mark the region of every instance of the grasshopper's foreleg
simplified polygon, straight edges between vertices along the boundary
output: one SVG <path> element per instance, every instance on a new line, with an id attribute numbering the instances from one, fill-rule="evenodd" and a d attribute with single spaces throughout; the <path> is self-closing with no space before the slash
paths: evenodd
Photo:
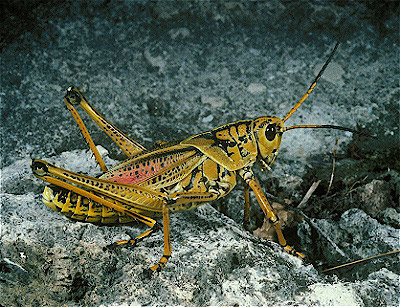
<path id="1" fill-rule="evenodd" d="M 244 168 L 239 170 L 239 174 L 254 192 L 259 204 L 270 223 L 272 223 L 276 231 L 279 243 L 284 249 L 287 252 L 293 255 L 295 255 L 301 258 L 305 258 L 305 255 L 301 253 L 296 251 L 293 247 L 289 246 L 286 241 L 281 230 L 281 228 L 278 217 L 275 213 L 272 207 L 269 203 L 259 184 L 258 184 L 252 171 L 250 168 Z"/>
<path id="2" fill-rule="evenodd" d="M 77 123 L 85 139 L 100 165 L 102 171 L 105 171 L 105 166 L 91 138 L 89 133 L 84 124 L 75 107 L 76 105 L 80 105 L 82 108 L 101 129 L 106 132 L 106 133 L 129 158 L 139 153 L 145 149 L 145 147 L 131 139 L 118 128 L 107 120 L 91 105 L 80 91 L 71 85 L 67 90 L 64 100 L 68 109 Z"/>

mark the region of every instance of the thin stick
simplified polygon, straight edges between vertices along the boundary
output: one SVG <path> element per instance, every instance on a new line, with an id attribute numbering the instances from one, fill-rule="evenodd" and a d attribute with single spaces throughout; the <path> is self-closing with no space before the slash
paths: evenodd
<path id="1" fill-rule="evenodd" d="M 362 259 L 358 260 L 348 263 L 344 264 L 334 267 L 321 271 L 321 273 L 323 273 L 341 268 L 347 266 L 362 262 L 376 258 L 385 256 L 393 254 L 398 253 L 400 252 L 400 249 L 399 249 L 397 250 L 396 250 L 389 252 L 377 255 Z"/>
<path id="2" fill-rule="evenodd" d="M 315 223 L 306 215 L 300 210 L 296 209 L 295 209 L 313 228 L 314 226 L 314 229 L 332 245 L 338 254 L 347 259 L 349 259 L 343 251 L 339 248 L 337 244 L 333 242 L 325 232 Z"/>
<path id="3" fill-rule="evenodd" d="M 346 192 L 346 195 L 348 195 L 357 190 L 357 188 L 354 188 L 355 185 L 364 181 L 368 178 L 368 175 L 366 175 L 363 179 L 359 180 L 358 180 L 351 185 L 351 187 L 350 187 L 348 192 Z"/>
<path id="4" fill-rule="evenodd" d="M 333 182 L 334 176 L 335 167 L 336 153 L 338 143 L 338 139 L 336 139 L 336 141 L 333 153 L 332 170 L 330 179 L 327 191 L 325 195 L 328 195 L 329 193 Z"/>
<path id="5" fill-rule="evenodd" d="M 338 247 L 336 243 L 332 241 L 326 233 L 315 223 L 306 215 L 300 209 L 304 208 L 307 202 L 321 181 L 321 180 L 318 181 L 313 183 L 298 206 L 294 210 L 298 212 L 314 229 L 332 245 L 338 254 L 347 259 L 349 259 L 343 251 Z"/>
<path id="6" fill-rule="evenodd" d="M 313 183 L 307 192 L 302 200 L 297 207 L 299 209 L 303 209 L 311 196 L 314 192 L 318 186 L 320 184 L 321 180 L 317 180 L 319 181 Z"/>

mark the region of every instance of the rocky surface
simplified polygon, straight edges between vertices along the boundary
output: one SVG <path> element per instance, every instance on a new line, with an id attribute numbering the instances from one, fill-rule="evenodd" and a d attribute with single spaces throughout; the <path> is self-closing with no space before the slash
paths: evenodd
<path id="1" fill-rule="evenodd" d="M 1 53 L 1 191 L 0 302 L 5 306 L 222 305 L 321 305 L 398 306 L 400 296 L 398 254 L 323 274 L 320 270 L 342 263 L 399 249 L 399 199 L 400 195 L 399 124 L 398 6 L 392 1 L 370 1 L 336 5 L 332 2 L 191 2 L 152 1 L 124 2 L 92 1 L 57 2 L 50 8 L 41 1 L 6 1 L 3 5 L 5 20 L 2 30 Z M 254 236 L 242 228 L 243 190 L 239 187 L 226 198 L 192 211 L 171 215 L 173 254 L 164 271 L 148 279 L 142 271 L 157 262 L 162 253 L 162 233 L 157 233 L 132 249 L 102 250 L 106 245 L 144 230 L 141 225 L 109 227 L 73 222 L 47 208 L 40 200 L 44 184 L 32 176 L 29 165 L 31 158 L 42 158 L 62 167 L 94 176 L 100 173 L 62 101 L 66 88 L 72 84 L 80 88 L 99 111 L 133 138 L 149 148 L 158 141 L 174 141 L 237 120 L 266 115 L 283 116 L 304 93 L 340 36 L 342 43 L 332 63 L 307 101 L 293 116 L 288 124 L 330 124 L 362 129 L 379 138 L 364 140 L 340 131 L 299 129 L 284 134 L 280 155 L 269 173 L 256 172 L 263 187 L 273 201 L 296 207 L 313 181 L 322 181 L 302 212 L 310 218 L 285 230 L 289 241 L 309 255 L 310 265 L 285 254 L 277 244 Z M 88 126 L 108 165 L 116 164 L 123 156 L 107 137 L 88 120 Z M 262 226 L 263 217 L 253 198 L 252 219 L 254 229 Z M 335 176 L 330 192 L 326 193 L 332 171 L 332 154 L 338 138 Z"/>

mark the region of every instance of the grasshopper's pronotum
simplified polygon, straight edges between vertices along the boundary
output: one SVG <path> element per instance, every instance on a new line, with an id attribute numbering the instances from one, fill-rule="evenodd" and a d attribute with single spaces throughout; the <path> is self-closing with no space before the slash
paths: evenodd
<path id="1" fill-rule="evenodd" d="M 149 230 L 130 240 L 115 242 L 113 246 L 125 244 L 134 245 L 157 230 L 159 224 L 149 216 L 163 215 L 164 252 L 159 262 L 150 268 L 152 272 L 162 270 L 171 255 L 169 213 L 193 209 L 207 202 L 226 196 L 236 186 L 236 176 L 242 177 L 245 187 L 245 220 L 249 221 L 249 187 L 253 190 L 260 206 L 276 231 L 280 245 L 289 253 L 304 258 L 305 256 L 288 245 L 282 233 L 278 219 L 257 181 L 251 168 L 256 161 L 260 162 L 262 168 L 268 169 L 277 156 L 283 133 L 289 130 L 300 128 L 330 128 L 356 132 L 347 128 L 329 125 L 299 125 L 284 128 L 284 124 L 311 93 L 334 54 L 339 44 L 337 43 L 325 64 L 305 94 L 286 115 L 283 119 L 265 116 L 254 119 L 237 121 L 203 133 L 197 134 L 177 143 L 167 144 L 153 150 L 146 150 L 142 145 L 131 139 L 97 112 L 89 103 L 80 91 L 70 86 L 64 99 L 68 109 L 72 114 L 103 172 L 99 178 L 90 177 L 59 168 L 45 161 L 34 159 L 32 163 L 32 169 L 35 176 L 51 184 L 43 191 L 43 202 L 52 209 L 72 219 L 101 224 L 110 224 L 125 223 L 137 220 L 149 226 Z M 129 158 L 108 170 L 105 165 L 75 107 L 78 105 L 82 107 L 100 128 L 104 130 Z"/>

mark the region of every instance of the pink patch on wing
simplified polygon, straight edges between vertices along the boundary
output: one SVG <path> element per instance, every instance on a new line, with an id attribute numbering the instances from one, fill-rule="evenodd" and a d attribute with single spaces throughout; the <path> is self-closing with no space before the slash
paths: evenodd
<path id="1" fill-rule="evenodd" d="M 108 180 L 115 182 L 129 184 L 138 184 L 143 181 L 144 181 L 160 172 L 164 168 L 172 164 L 170 160 L 170 163 L 161 162 L 159 163 L 145 162 L 147 163 L 139 163 L 140 167 L 136 169 L 136 165 L 132 165 L 132 167 L 126 167 L 126 171 L 119 172 L 112 177 L 108 178 Z"/>

